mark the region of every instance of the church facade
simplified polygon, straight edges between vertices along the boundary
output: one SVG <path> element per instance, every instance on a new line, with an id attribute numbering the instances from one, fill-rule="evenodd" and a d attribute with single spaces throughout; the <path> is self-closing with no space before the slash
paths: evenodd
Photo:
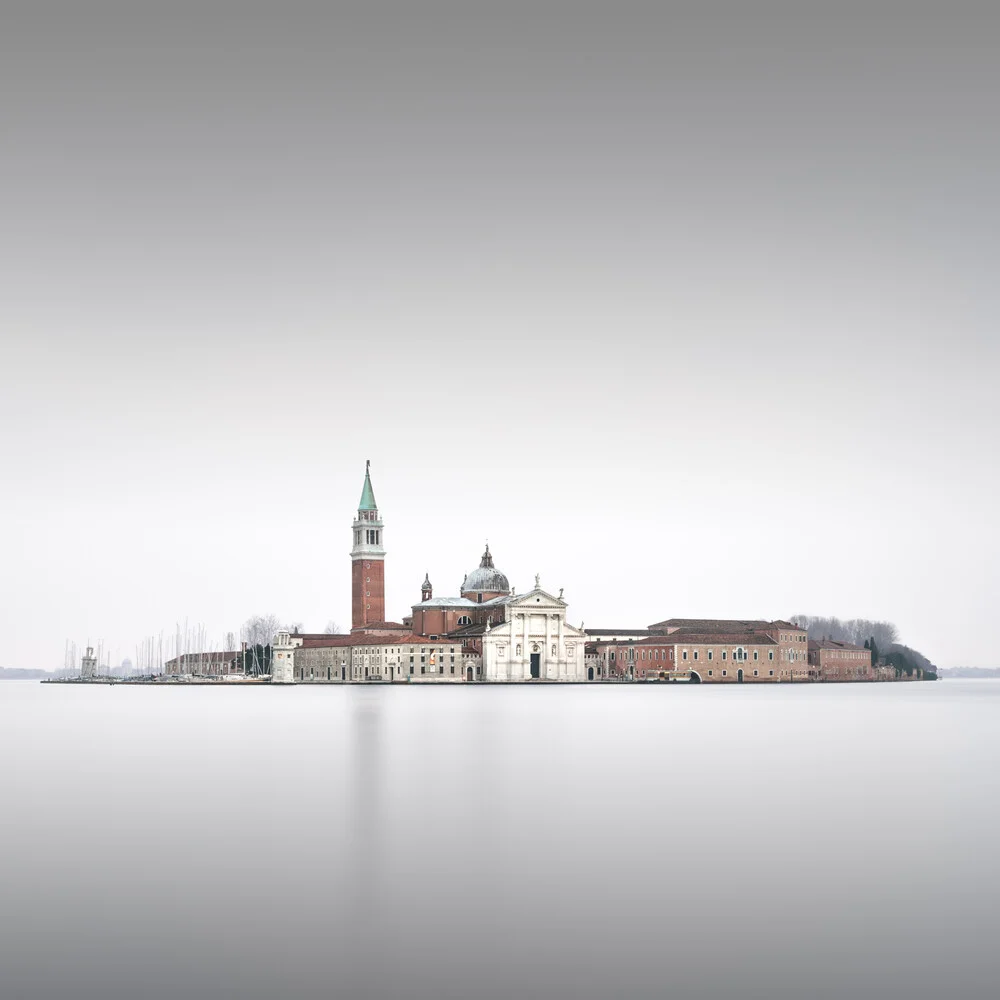
<path id="1" fill-rule="evenodd" d="M 567 623 L 566 602 L 549 594 L 540 587 L 537 575 L 535 588 L 524 595 L 510 598 L 506 604 L 506 620 L 501 624 L 486 628 L 482 638 L 482 655 L 485 680 L 495 682 L 558 681 L 580 682 L 585 680 L 585 656 L 586 632 Z"/>

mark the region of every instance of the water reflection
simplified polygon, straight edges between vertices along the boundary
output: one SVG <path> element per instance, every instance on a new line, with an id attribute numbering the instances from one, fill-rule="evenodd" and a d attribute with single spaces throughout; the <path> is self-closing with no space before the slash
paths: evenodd
<path id="1" fill-rule="evenodd" d="M 1000 763 L 1000 687 L 950 681 L 939 685 L 747 690 L 606 688 L 456 689 L 94 690 L 7 684 L 0 688 L 0 793 L 8 820 L 0 842 L 0 965 L 5 997 L 217 997 L 576 997 L 991 997 L 1000 972 L 989 911 L 1000 880 L 987 855 L 968 848 L 992 842 L 1000 817 L 991 777 Z"/>

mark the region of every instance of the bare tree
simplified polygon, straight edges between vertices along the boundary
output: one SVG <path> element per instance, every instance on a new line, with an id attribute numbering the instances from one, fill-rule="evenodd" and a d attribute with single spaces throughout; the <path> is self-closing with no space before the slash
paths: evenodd
<path id="1" fill-rule="evenodd" d="M 810 637 L 817 640 L 824 638 L 852 643 L 859 646 L 874 637 L 879 649 L 889 649 L 898 639 L 898 630 L 894 624 L 890 622 L 861 619 L 852 619 L 843 621 L 835 617 L 796 615 L 791 620 L 796 624 L 807 629 Z"/>
<path id="2" fill-rule="evenodd" d="M 245 621 L 241 629 L 241 639 L 251 646 L 259 645 L 264 646 L 270 645 L 276 632 L 280 627 L 280 620 L 277 615 L 268 614 L 266 615 L 253 615 Z"/>
<path id="3" fill-rule="evenodd" d="M 341 627 L 335 620 L 331 619 L 327 623 L 324 629 L 324 633 L 335 635 L 341 634 Z"/>
<path id="4" fill-rule="evenodd" d="M 299 621 L 296 621 L 285 624 L 282 628 L 291 633 L 300 633 L 303 629 L 303 622 Z"/>

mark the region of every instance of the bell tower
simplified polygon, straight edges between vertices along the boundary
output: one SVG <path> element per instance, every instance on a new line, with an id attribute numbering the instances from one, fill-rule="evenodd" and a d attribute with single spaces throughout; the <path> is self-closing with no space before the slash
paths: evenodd
<path id="1" fill-rule="evenodd" d="M 385 551 L 382 544 L 383 526 L 374 496 L 370 475 L 370 461 L 367 461 L 364 484 L 356 520 L 353 524 L 353 546 L 351 551 L 352 569 L 352 631 L 362 631 L 371 624 L 385 622 L 384 581 L 384 565 Z"/>

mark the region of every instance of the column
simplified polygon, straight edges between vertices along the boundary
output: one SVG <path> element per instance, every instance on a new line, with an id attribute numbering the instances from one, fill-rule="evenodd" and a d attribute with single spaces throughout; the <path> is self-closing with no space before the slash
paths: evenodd
<path id="1" fill-rule="evenodd" d="M 528 679 L 530 676 L 530 654 L 529 631 L 529 617 L 527 613 L 521 613 L 523 639 L 522 646 L 522 657 L 520 667 L 520 679 Z"/>
<path id="2" fill-rule="evenodd" d="M 565 654 L 565 648 L 563 632 L 563 616 L 560 612 L 557 619 L 557 648 L 560 659 L 563 665 L 561 672 L 561 679 L 568 679 L 569 671 L 569 663 L 568 658 Z"/>
<path id="3" fill-rule="evenodd" d="M 551 641 L 550 637 L 551 631 L 551 620 L 550 613 L 546 612 L 545 617 L 545 633 L 542 662 L 544 663 L 544 672 L 540 670 L 540 675 L 548 679 L 551 677 L 558 677 L 558 659 L 554 663 L 551 657 Z"/>

